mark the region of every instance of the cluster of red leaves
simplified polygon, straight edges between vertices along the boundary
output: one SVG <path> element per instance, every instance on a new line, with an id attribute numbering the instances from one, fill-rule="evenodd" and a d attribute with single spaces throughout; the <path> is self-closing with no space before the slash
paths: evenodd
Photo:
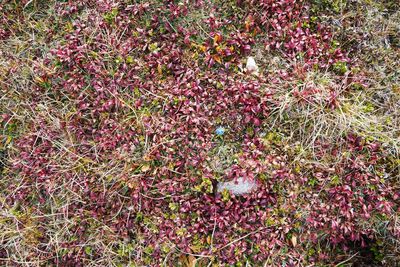
<path id="1" fill-rule="evenodd" d="M 9 200 L 31 205 L 41 213 L 46 213 L 44 206 L 52 195 L 67 188 L 81 199 L 65 207 L 67 216 L 76 219 L 76 224 L 69 230 L 79 237 L 60 244 L 69 252 L 53 261 L 78 266 L 85 263 L 84 257 L 98 258 L 103 252 L 94 250 L 89 257 L 82 247 L 92 230 L 91 218 L 95 218 L 121 238 L 142 238 L 141 244 L 153 258 L 151 264 L 157 265 L 166 255 L 162 245 L 172 243 L 179 251 L 217 257 L 218 262 L 231 264 L 245 260 L 261 262 L 284 248 L 290 251 L 282 257 L 290 266 L 300 262 L 324 260 L 323 252 L 318 258 L 307 259 L 297 251 L 295 242 L 287 237 L 303 234 L 298 242 L 325 236 L 334 243 L 346 244 L 348 240 L 362 242 L 364 237 L 372 235 L 374 229 L 363 229 L 359 221 L 378 214 L 382 217 L 396 207 L 394 189 L 381 183 L 379 177 L 369 170 L 375 166 L 381 152 L 377 144 L 367 144 L 352 136 L 345 141 L 352 156 L 340 169 L 313 172 L 317 183 L 312 192 L 296 192 L 299 187 L 308 187 L 310 179 L 289 169 L 288 157 L 269 154 L 259 135 L 275 103 L 274 92 L 262 78 L 256 79 L 235 73 L 230 67 L 236 66 L 251 49 L 258 37 L 270 49 L 289 59 L 304 58 L 303 70 L 316 65 L 327 69 L 335 62 L 349 60 L 339 49 L 332 49 L 329 29 L 320 25 L 313 27 L 302 1 L 239 1 L 238 6 L 248 13 L 244 18 L 233 15 L 228 22 L 240 26 L 228 36 L 219 31 L 228 23 L 211 16 L 205 22 L 210 30 L 208 39 L 196 44 L 191 38 L 196 32 L 192 28 L 186 29 L 180 22 L 191 10 L 206 5 L 201 1 L 179 5 L 167 0 L 161 5 L 116 3 L 112 1 L 73 1 L 58 5 L 57 11 L 62 19 L 69 22 L 69 28 L 58 48 L 52 51 L 47 62 L 53 71 L 38 70 L 40 80 L 32 96 L 38 105 L 45 94 L 58 103 L 64 103 L 66 111 L 55 114 L 59 122 L 56 126 L 42 118 L 16 143 L 19 153 L 14 165 L 23 185 Z M 214 130 L 220 125 L 227 129 L 224 140 L 237 146 L 241 153 L 236 163 L 225 172 L 223 179 L 263 177 L 256 191 L 245 196 L 232 196 L 228 199 L 214 192 L 217 173 L 211 168 L 211 151 L 221 144 Z M 62 164 L 66 156 L 69 161 L 96 166 L 107 165 L 109 169 L 121 168 L 121 175 L 105 188 L 103 174 L 73 169 L 63 170 Z M 270 80 L 290 80 L 298 70 L 295 63 L 291 73 L 281 73 Z M 340 184 L 326 187 L 325 183 L 333 175 L 340 176 Z M 201 58 L 197 60 L 189 55 L 200 47 Z M 48 237 L 45 232 L 40 243 L 45 244 Z M 56 248 L 46 248 L 51 257 Z M 151 226 L 143 217 L 153 221 Z M 44 251 L 42 257 L 50 258 Z"/>
<path id="2" fill-rule="evenodd" d="M 304 1 L 289 0 L 273 1 L 247 0 L 249 1 L 241 1 L 245 5 L 249 5 L 251 14 L 249 16 L 251 24 L 265 33 L 264 45 L 269 49 L 274 50 L 279 50 L 287 57 L 293 60 L 303 58 L 304 69 L 316 66 L 320 68 L 326 68 L 339 61 L 345 62 L 349 61 L 345 54 L 338 48 L 332 47 L 332 35 L 328 27 L 311 20 L 307 11 L 308 8 Z"/>
<path id="3" fill-rule="evenodd" d="M 377 214 L 380 216 L 391 216 L 393 210 L 396 210 L 396 201 L 398 204 L 399 193 L 384 179 L 391 179 L 387 177 L 378 176 L 377 173 L 385 173 L 383 166 L 379 162 L 385 155 L 385 153 L 378 143 L 368 142 L 359 137 L 352 135 L 348 135 L 345 150 L 350 155 L 349 158 L 343 158 L 340 163 L 333 168 L 323 169 L 316 168 L 315 176 L 317 181 L 316 190 L 321 193 L 319 199 L 314 199 L 309 203 L 311 212 L 306 222 L 313 228 L 319 229 L 329 234 L 330 241 L 334 244 L 358 241 L 364 246 L 365 238 L 373 239 L 375 229 L 371 228 L 361 229 L 359 223 L 363 220 L 367 221 Z M 320 155 L 326 154 L 327 145 L 320 147 Z M 332 155 L 336 155 L 341 152 L 337 149 L 333 149 Z M 392 226 L 392 232 L 398 234 L 399 229 Z M 323 185 L 324 181 L 329 181 L 329 186 Z M 315 239 L 317 235 L 310 235 Z"/>

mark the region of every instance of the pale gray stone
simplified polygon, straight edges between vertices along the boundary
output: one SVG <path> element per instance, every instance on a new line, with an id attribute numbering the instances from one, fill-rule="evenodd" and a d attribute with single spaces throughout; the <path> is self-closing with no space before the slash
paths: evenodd
<path id="1" fill-rule="evenodd" d="M 238 179 L 226 182 L 222 182 L 218 183 L 217 188 L 217 192 L 221 192 L 226 189 L 235 195 L 242 195 L 248 193 L 249 193 L 257 187 L 257 183 L 253 180 L 245 179 L 241 177 Z"/>

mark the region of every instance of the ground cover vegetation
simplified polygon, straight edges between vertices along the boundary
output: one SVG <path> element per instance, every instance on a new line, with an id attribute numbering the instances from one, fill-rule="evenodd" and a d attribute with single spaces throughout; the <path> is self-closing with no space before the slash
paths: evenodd
<path id="1" fill-rule="evenodd" d="M 213 0 L 142 1 L 128 0 L 78 0 L 74 1 L 36 0 L 5 0 L 0 3 L 0 263 L 5 266 L 395 266 L 400 260 L 400 135 L 400 70 L 400 14 L 398 1 L 358 0 Z M 238 179 L 256 180 L 257 186 L 250 194 L 235 195 L 228 191 L 216 192 L 219 183 Z M 246 69 L 246 62 L 251 55 L 259 70 L 255 72 Z"/>

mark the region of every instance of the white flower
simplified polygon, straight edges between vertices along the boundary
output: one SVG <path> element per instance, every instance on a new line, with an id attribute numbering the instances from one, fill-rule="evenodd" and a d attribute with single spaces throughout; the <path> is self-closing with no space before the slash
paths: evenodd
<path id="1" fill-rule="evenodd" d="M 253 74 L 258 74 L 258 67 L 255 62 L 255 59 L 252 57 L 248 57 L 247 61 L 246 66 L 247 71 Z"/>

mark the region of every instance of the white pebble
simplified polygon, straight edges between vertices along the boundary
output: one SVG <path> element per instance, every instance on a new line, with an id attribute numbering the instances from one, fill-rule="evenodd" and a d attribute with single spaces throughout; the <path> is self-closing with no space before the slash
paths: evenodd
<path id="1" fill-rule="evenodd" d="M 222 182 L 218 183 L 217 190 L 219 192 L 221 192 L 226 189 L 235 195 L 242 195 L 250 192 L 258 186 L 254 180 L 245 179 L 241 177 L 237 179 L 232 181 L 226 182 Z"/>

